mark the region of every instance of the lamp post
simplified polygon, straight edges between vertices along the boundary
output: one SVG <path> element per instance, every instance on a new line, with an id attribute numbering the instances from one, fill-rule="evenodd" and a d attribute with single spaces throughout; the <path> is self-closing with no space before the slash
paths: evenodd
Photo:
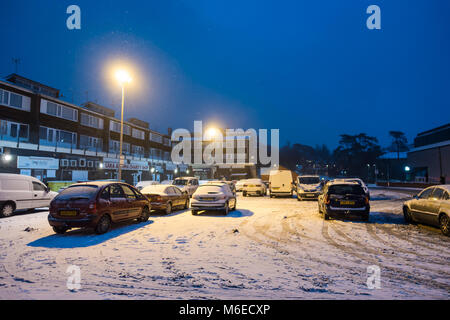
<path id="1" fill-rule="evenodd" d="M 124 104 L 125 84 L 131 82 L 131 78 L 129 74 L 124 70 L 118 70 L 116 73 L 116 78 L 120 84 L 121 86 L 122 91 L 121 110 L 121 123 L 120 134 L 119 155 L 118 180 L 120 181 L 121 180 L 123 161 L 122 155 L 123 141 L 123 124 Z"/>

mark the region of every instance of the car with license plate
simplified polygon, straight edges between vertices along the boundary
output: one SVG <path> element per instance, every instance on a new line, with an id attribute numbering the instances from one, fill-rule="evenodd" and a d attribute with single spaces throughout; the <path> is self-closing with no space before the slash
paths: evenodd
<path id="1" fill-rule="evenodd" d="M 450 236 L 450 185 L 438 185 L 426 188 L 412 199 L 407 201 L 403 205 L 403 210 L 404 218 L 407 223 L 421 223 L 439 227 L 442 233 L 447 236 Z"/>
<path id="2" fill-rule="evenodd" d="M 242 193 L 244 197 L 250 195 L 265 196 L 267 192 L 266 186 L 262 180 L 260 179 L 247 179 L 243 185 L 242 189 Z"/>
<path id="3" fill-rule="evenodd" d="M 304 175 L 297 177 L 296 186 L 297 200 L 300 201 L 306 199 L 317 200 L 319 195 L 322 190 L 322 186 L 320 177 L 315 175 Z"/>
<path id="4" fill-rule="evenodd" d="M 236 194 L 232 192 L 228 184 L 222 183 L 215 184 L 206 184 L 199 186 L 195 193 L 193 194 L 191 202 L 191 210 L 193 215 L 197 215 L 199 211 L 205 210 L 209 211 L 210 210 L 221 211 L 225 215 L 227 215 L 231 209 L 231 211 L 236 209 L 237 202 L 236 199 Z"/>
<path id="5" fill-rule="evenodd" d="M 73 184 L 65 189 L 52 200 L 49 209 L 48 221 L 50 225 L 56 233 L 61 234 L 72 228 L 93 228 L 97 234 L 102 234 L 108 231 L 113 223 L 131 220 L 137 220 L 143 222 L 147 221 L 149 217 L 151 206 L 149 200 L 133 186 L 124 183 L 105 181 L 92 181 L 89 182 Z"/>
<path id="6" fill-rule="evenodd" d="M 169 215 L 174 209 L 188 209 L 189 205 L 189 195 L 181 191 L 177 186 L 171 185 L 153 185 L 145 187 L 140 192 L 149 199 L 151 206 L 152 210 L 162 211 Z"/>
<path id="7" fill-rule="evenodd" d="M 370 204 L 369 199 L 363 188 L 356 182 L 328 182 L 325 186 L 322 194 L 319 195 L 318 200 L 318 205 L 319 211 L 325 220 L 329 220 L 329 218 L 356 217 L 368 222 L 370 213 Z"/>

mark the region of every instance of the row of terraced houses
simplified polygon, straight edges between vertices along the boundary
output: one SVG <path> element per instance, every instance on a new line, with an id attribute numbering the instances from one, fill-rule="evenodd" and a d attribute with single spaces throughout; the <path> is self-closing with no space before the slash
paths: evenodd
<path id="1" fill-rule="evenodd" d="M 59 90 L 12 73 L 0 82 L 0 134 L 1 172 L 18 173 L 31 175 L 49 183 L 106 179 L 116 179 L 119 161 L 120 120 L 116 119 L 114 110 L 88 101 L 80 106 L 69 103 L 61 99 Z M 125 156 L 122 177 L 126 182 L 134 184 L 142 180 L 156 180 L 173 179 L 174 175 L 189 171 L 186 165 L 176 165 L 171 162 L 171 128 L 165 133 L 153 131 L 147 122 L 134 118 L 124 121 L 123 152 Z"/>

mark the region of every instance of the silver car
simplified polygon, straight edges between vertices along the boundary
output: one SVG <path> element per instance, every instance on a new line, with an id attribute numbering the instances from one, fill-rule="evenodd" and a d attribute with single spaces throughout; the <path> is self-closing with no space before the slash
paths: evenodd
<path id="1" fill-rule="evenodd" d="M 206 210 L 217 210 L 223 212 L 224 216 L 228 214 L 230 210 L 236 210 L 236 196 L 231 190 L 228 184 L 224 183 L 218 183 L 216 184 L 206 184 L 199 186 L 195 193 L 193 194 L 191 202 L 191 210 L 193 215 L 196 215 L 199 211 Z"/>
<path id="2" fill-rule="evenodd" d="M 450 218 L 450 185 L 439 185 L 426 188 L 417 195 L 411 200 L 406 201 L 403 206 L 403 210 L 405 221 L 408 223 L 422 223 L 439 227 L 444 235 L 450 236 L 449 224 Z"/>

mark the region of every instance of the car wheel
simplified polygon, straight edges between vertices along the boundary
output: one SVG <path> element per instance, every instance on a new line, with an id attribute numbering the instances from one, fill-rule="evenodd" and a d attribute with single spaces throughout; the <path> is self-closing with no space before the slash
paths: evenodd
<path id="1" fill-rule="evenodd" d="M 111 225 L 111 220 L 109 216 L 107 215 L 105 215 L 101 217 L 96 227 L 95 228 L 95 232 L 98 234 L 103 234 L 107 232 L 110 229 Z"/>
<path id="2" fill-rule="evenodd" d="M 197 215 L 198 213 L 198 211 L 196 210 L 191 210 L 192 215 Z"/>
<path id="3" fill-rule="evenodd" d="M 0 213 L 1 217 L 7 217 L 12 216 L 12 215 L 14 212 L 14 205 L 11 203 L 5 203 L 2 208 Z"/>
<path id="4" fill-rule="evenodd" d="M 165 212 L 167 215 L 172 213 L 172 204 L 169 202 L 168 201 Z"/>
<path id="5" fill-rule="evenodd" d="M 228 215 L 229 211 L 229 204 L 230 203 L 226 202 L 225 207 L 223 211 L 223 213 L 225 216 Z"/>
<path id="6" fill-rule="evenodd" d="M 414 222 L 412 218 L 411 212 L 408 207 L 405 206 L 403 209 L 404 217 L 405 222 L 409 224 L 412 224 Z"/>
<path id="7" fill-rule="evenodd" d="M 302 201 L 301 197 L 297 194 L 297 199 L 298 201 Z"/>
<path id="8" fill-rule="evenodd" d="M 329 214 L 325 211 L 327 210 L 323 211 L 323 216 L 324 220 L 329 220 L 330 218 Z"/>
<path id="9" fill-rule="evenodd" d="M 189 207 L 189 199 L 186 199 L 185 206 L 184 204 L 184 209 L 188 209 Z"/>
<path id="10" fill-rule="evenodd" d="M 450 227 L 449 222 L 450 224 L 450 219 L 448 215 L 444 214 L 443 213 L 439 220 L 441 232 L 445 235 L 448 236 L 450 236 Z"/>
<path id="11" fill-rule="evenodd" d="M 140 218 L 139 219 L 138 218 L 139 222 L 144 222 L 148 221 L 150 214 L 150 212 L 148 208 L 146 207 L 145 206 L 142 210 Z"/>
<path id="12" fill-rule="evenodd" d="M 55 233 L 59 234 L 63 234 L 69 229 L 66 227 L 60 227 L 54 226 L 53 229 Z"/>

